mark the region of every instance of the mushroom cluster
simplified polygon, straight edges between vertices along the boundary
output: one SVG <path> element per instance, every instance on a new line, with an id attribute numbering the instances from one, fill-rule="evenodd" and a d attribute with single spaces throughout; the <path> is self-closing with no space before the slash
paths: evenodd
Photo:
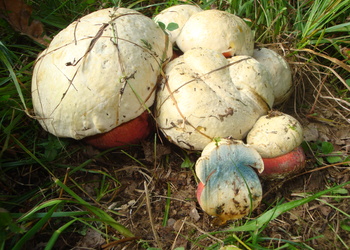
<path id="1" fill-rule="evenodd" d="M 233 14 L 218 10 L 200 10 L 196 7 L 188 5 L 183 5 L 168 8 L 155 17 L 156 22 L 167 25 L 172 22 L 179 21 L 179 28 L 175 31 L 168 31 L 172 41 L 184 54 L 168 63 L 164 70 L 165 75 L 158 91 L 155 115 L 159 128 L 169 140 L 181 147 L 192 150 L 202 150 L 214 137 L 226 137 L 230 136 L 236 139 L 244 139 L 259 117 L 266 115 L 273 106 L 280 104 L 290 96 L 292 88 L 291 72 L 287 62 L 275 52 L 269 49 L 254 49 L 253 33 L 244 20 Z"/>
<path id="2" fill-rule="evenodd" d="M 197 196 L 200 206 L 209 214 L 218 217 L 222 222 L 243 217 L 259 205 L 262 195 L 259 175 L 265 178 L 282 178 L 304 167 L 305 156 L 300 145 L 303 139 L 302 127 L 294 117 L 270 110 L 287 100 L 293 90 L 291 72 L 286 60 L 272 50 L 264 48 L 254 50 L 254 36 L 249 26 L 238 16 L 219 10 L 204 10 L 192 5 L 177 5 L 160 12 L 153 20 L 134 10 L 123 8 L 112 8 L 96 11 L 79 19 L 57 34 L 48 48 L 39 55 L 35 64 L 32 82 L 32 96 L 35 115 L 45 130 L 59 137 L 68 137 L 84 141 L 100 148 L 108 148 L 138 142 L 147 137 L 152 128 L 149 116 L 155 100 L 154 115 L 158 127 L 167 139 L 182 148 L 192 150 L 204 150 L 196 164 L 196 173 L 199 179 Z M 181 52 L 173 56 L 174 46 Z M 174 23 L 176 28 L 168 29 Z"/>
<path id="3" fill-rule="evenodd" d="M 244 20 L 232 14 L 218 10 L 199 10 L 195 7 L 186 5 L 168 8 L 156 16 L 155 20 L 166 25 L 172 22 L 178 22 L 179 30 L 168 32 L 174 45 L 183 53 L 168 63 L 164 70 L 165 75 L 158 90 L 154 114 L 159 128 L 170 141 L 183 148 L 191 150 L 203 150 L 202 155 L 196 163 L 196 173 L 199 179 L 197 198 L 203 210 L 223 221 L 240 218 L 252 211 L 261 201 L 260 181 L 253 168 L 259 169 L 259 177 L 272 180 L 284 178 L 302 169 L 305 164 L 305 156 L 300 145 L 303 139 L 302 125 L 294 118 L 271 109 L 281 104 L 289 98 L 293 90 L 291 70 L 286 60 L 273 50 L 265 48 L 254 49 L 253 33 Z M 233 138 L 234 141 L 222 138 Z"/>

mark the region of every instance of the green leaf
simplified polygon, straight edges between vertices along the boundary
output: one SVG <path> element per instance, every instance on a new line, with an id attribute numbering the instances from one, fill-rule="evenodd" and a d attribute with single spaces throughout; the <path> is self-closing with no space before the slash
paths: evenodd
<path id="1" fill-rule="evenodd" d="M 161 22 L 157 22 L 158 26 L 164 31 L 166 28 L 165 24 Z"/>
<path id="2" fill-rule="evenodd" d="M 330 156 L 326 157 L 326 159 L 329 164 L 338 163 L 343 161 L 342 157 L 338 156 Z"/>
<path id="3" fill-rule="evenodd" d="M 350 79 L 347 79 L 346 82 L 347 85 L 350 86 Z"/>
<path id="4" fill-rule="evenodd" d="M 346 219 L 342 221 L 340 225 L 342 229 L 350 232 L 350 219 Z"/>
<path id="5" fill-rule="evenodd" d="M 335 190 L 331 193 L 334 194 L 343 195 L 347 195 L 348 194 L 348 190 L 344 188 L 340 188 Z"/>
<path id="6" fill-rule="evenodd" d="M 168 24 L 166 28 L 167 30 L 171 31 L 175 30 L 179 28 L 179 25 L 176 23 L 171 22 L 171 23 Z"/>
<path id="7" fill-rule="evenodd" d="M 5 231 L 7 227 L 9 228 L 11 232 L 16 233 L 24 233 L 24 230 L 13 221 L 9 212 L 2 208 L 0 208 L 0 222 L 1 220 L 0 227 L 0 231 Z"/>
<path id="8" fill-rule="evenodd" d="M 0 96 L 0 101 L 8 101 L 10 97 L 10 95 L 4 95 Z"/>
<path id="9" fill-rule="evenodd" d="M 333 152 L 334 148 L 333 144 L 329 142 L 322 142 L 321 147 L 322 153 L 324 154 L 328 154 Z"/>
<path id="10" fill-rule="evenodd" d="M 182 163 L 181 166 L 181 168 L 192 168 L 194 165 L 193 161 L 192 163 L 191 161 L 187 156 Z"/>

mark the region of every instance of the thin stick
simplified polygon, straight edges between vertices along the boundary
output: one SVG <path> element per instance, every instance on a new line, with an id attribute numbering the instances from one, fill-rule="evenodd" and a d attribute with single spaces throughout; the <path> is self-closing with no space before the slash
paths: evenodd
<path id="1" fill-rule="evenodd" d="M 155 228 L 152 214 L 151 210 L 150 199 L 149 195 L 148 188 L 146 181 L 144 181 L 144 186 L 146 201 L 147 210 L 149 215 L 149 218 L 151 226 L 155 241 L 156 241 L 157 245 L 158 248 L 162 249 L 162 245 L 158 235 Z"/>
<path id="2" fill-rule="evenodd" d="M 186 221 L 187 217 L 184 218 L 186 219 L 184 219 L 180 228 L 176 235 L 176 236 L 172 245 L 171 250 L 173 250 L 175 247 L 177 239 Z"/>
<path id="3" fill-rule="evenodd" d="M 218 242 L 223 245 L 224 243 L 224 241 L 216 237 L 215 237 L 209 233 L 207 232 L 206 232 L 194 224 L 190 222 L 188 222 L 184 220 L 184 223 L 195 228 L 201 233 L 206 235 L 210 238 Z"/>

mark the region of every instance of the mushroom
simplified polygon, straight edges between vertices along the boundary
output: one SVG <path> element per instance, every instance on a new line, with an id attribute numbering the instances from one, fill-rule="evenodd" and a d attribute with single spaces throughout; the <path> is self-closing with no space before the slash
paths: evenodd
<path id="1" fill-rule="evenodd" d="M 267 114 L 273 102 L 272 88 L 269 84 L 270 80 L 270 75 L 256 60 L 249 56 L 227 59 L 220 53 L 211 49 L 195 48 L 188 51 L 168 64 L 165 69 L 166 76 L 164 77 L 157 94 L 157 98 L 155 115 L 158 126 L 168 139 L 182 148 L 193 150 L 201 150 L 216 137 L 226 137 L 231 136 L 235 139 L 243 139 L 260 116 Z"/>
<path id="2" fill-rule="evenodd" d="M 105 133 L 140 116 L 153 104 L 155 97 L 155 87 L 163 62 L 172 56 L 172 48 L 165 33 L 149 18 L 136 11 L 124 8 L 109 8 L 94 12 L 74 22 L 55 36 L 49 47 L 38 56 L 34 69 L 32 83 L 32 95 L 34 110 L 37 119 L 45 130 L 59 137 L 67 137 L 78 139 Z M 115 144 L 109 142 L 107 147 L 120 145 L 118 137 Z M 148 119 L 141 118 L 145 123 L 140 124 L 147 127 Z M 136 132 L 135 138 L 140 137 L 137 132 L 140 128 L 134 128 Z M 133 141 L 133 135 L 129 135 Z"/>
<path id="3" fill-rule="evenodd" d="M 262 197 L 262 188 L 258 176 L 253 168 L 257 169 L 259 172 L 263 171 L 264 167 L 261 157 L 256 150 L 246 145 L 241 141 L 226 139 L 216 139 L 205 147 L 200 157 L 196 163 L 195 170 L 199 180 L 197 192 L 197 199 L 202 209 L 207 213 L 218 218 L 220 224 L 224 223 L 228 220 L 239 219 L 249 214 L 260 204 Z"/>
<path id="4" fill-rule="evenodd" d="M 272 111 L 267 115 L 259 118 L 247 136 L 247 144 L 257 150 L 262 157 L 265 165 L 265 170 L 262 174 L 262 176 L 272 179 L 281 178 L 285 178 L 285 177 L 301 170 L 305 165 L 305 157 L 303 150 L 300 146 L 303 140 L 303 130 L 301 124 L 294 117 L 277 111 Z"/>
<path id="5" fill-rule="evenodd" d="M 163 10 L 159 14 L 154 17 L 154 20 L 157 24 L 162 23 L 167 27 L 169 24 L 174 23 L 178 25 L 178 28 L 174 30 L 166 30 L 167 34 L 168 32 L 170 42 L 174 44 L 178 36 L 182 29 L 182 28 L 189 18 L 194 14 L 198 12 L 203 11 L 202 9 L 194 5 L 182 4 L 184 5 L 178 5 L 172 6 Z"/>
<path id="6" fill-rule="evenodd" d="M 233 14 L 224 11 L 214 10 L 207 10 L 195 13 L 187 20 L 176 40 L 176 43 L 181 50 L 185 52 L 195 47 L 209 48 L 225 54 L 225 56 L 244 55 L 253 56 L 254 40 L 253 34 L 249 26 L 239 17 Z"/>
<path id="7" fill-rule="evenodd" d="M 290 67 L 287 61 L 280 55 L 274 51 L 270 49 L 264 48 L 254 49 L 253 57 L 262 64 L 263 64 L 270 73 L 272 78 L 271 84 L 273 87 L 275 99 L 274 106 L 281 104 L 289 98 L 293 91 L 292 80 L 292 76 Z"/>

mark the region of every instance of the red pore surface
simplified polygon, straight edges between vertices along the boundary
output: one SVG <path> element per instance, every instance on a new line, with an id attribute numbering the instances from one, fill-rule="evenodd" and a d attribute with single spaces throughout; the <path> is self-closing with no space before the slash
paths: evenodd
<path id="1" fill-rule="evenodd" d="M 234 54 L 232 51 L 232 50 L 228 50 L 221 53 L 227 58 L 229 58 L 235 55 Z"/>
<path id="2" fill-rule="evenodd" d="M 196 194 L 198 202 L 200 203 L 200 200 L 201 194 L 204 189 L 205 185 L 201 182 L 199 182 L 198 185 Z"/>
<path id="3" fill-rule="evenodd" d="M 263 158 L 264 166 L 264 171 L 260 175 L 265 178 L 272 179 L 281 179 L 298 172 L 305 167 L 305 160 L 306 158 L 303 150 L 301 145 L 290 152 L 284 155 L 273 158 Z"/>
<path id="4" fill-rule="evenodd" d="M 93 136 L 87 137 L 83 139 L 86 143 L 90 144 L 97 148 L 104 149 L 120 146 L 124 146 L 140 142 L 141 140 L 146 138 L 149 134 L 151 130 L 151 125 L 149 119 L 149 115 L 147 110 L 138 117 L 130 121 L 119 126 L 108 132 L 102 134 L 98 134 Z"/>

